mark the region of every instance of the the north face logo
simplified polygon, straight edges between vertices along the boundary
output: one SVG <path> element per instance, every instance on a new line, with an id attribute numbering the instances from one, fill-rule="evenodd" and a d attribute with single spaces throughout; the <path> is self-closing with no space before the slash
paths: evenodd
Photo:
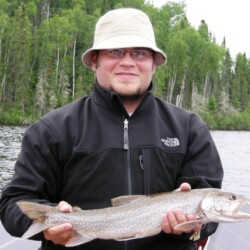
<path id="1" fill-rule="evenodd" d="M 180 145 L 179 140 L 178 138 L 171 138 L 167 137 L 166 139 L 161 139 L 161 140 L 164 144 L 165 146 L 170 147 L 176 147 Z"/>

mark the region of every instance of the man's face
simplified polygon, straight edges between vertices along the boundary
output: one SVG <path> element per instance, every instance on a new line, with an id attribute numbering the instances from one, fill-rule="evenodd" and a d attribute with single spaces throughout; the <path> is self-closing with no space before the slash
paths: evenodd
<path id="1" fill-rule="evenodd" d="M 147 90 L 149 86 L 156 67 L 154 59 L 153 51 L 149 49 L 141 48 L 129 48 L 125 49 L 101 50 L 96 54 L 92 54 L 91 66 L 95 73 L 98 83 L 106 89 L 110 90 L 115 92 L 123 98 L 132 98 L 141 97 Z"/>

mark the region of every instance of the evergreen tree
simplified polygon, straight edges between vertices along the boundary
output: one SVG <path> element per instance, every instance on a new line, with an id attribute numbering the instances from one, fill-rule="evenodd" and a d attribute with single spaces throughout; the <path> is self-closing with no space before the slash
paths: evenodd
<path id="1" fill-rule="evenodd" d="M 241 111 L 242 111 L 247 107 L 249 106 L 250 102 L 249 83 L 250 85 L 249 72 L 249 63 L 247 59 L 245 54 L 243 54 L 239 53 L 236 58 L 235 69 L 235 74 L 232 85 L 231 90 L 231 96 L 233 105 Z"/>
<path id="2" fill-rule="evenodd" d="M 198 30 L 191 26 L 186 16 L 184 2 L 177 3 L 169 2 L 159 9 L 144 0 L 51 0 L 0 0 L 0 111 L 6 112 L 14 107 L 18 112 L 27 115 L 35 114 L 40 116 L 53 109 L 91 92 L 94 80 L 94 74 L 83 66 L 81 60 L 82 53 L 92 46 L 95 25 L 100 16 L 110 9 L 125 7 L 133 7 L 141 9 L 148 14 L 154 27 L 158 46 L 167 54 L 167 64 L 159 67 L 154 75 L 154 89 L 157 96 L 177 105 L 205 115 L 215 124 L 217 119 L 211 119 L 216 110 L 216 114 L 213 118 L 221 117 L 231 112 L 249 110 L 250 102 L 250 61 L 245 54 L 238 54 L 234 62 L 226 45 L 226 37 L 221 45 L 216 44 L 216 37 L 212 36 L 206 21 L 202 20 Z"/>

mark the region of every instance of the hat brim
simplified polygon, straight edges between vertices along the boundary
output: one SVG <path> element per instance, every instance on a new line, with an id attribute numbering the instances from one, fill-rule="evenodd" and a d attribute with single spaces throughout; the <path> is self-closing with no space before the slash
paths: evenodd
<path id="1" fill-rule="evenodd" d="M 155 60 L 156 66 L 160 66 L 166 62 L 166 57 L 165 53 L 161 51 L 158 47 L 154 46 L 152 46 L 152 42 L 144 38 L 146 37 L 134 36 L 127 36 L 129 35 L 124 36 L 120 36 L 112 37 L 103 41 L 102 41 L 98 44 L 96 44 L 91 48 L 84 52 L 82 56 L 82 61 L 85 66 L 90 67 L 91 67 L 91 58 L 93 51 L 106 49 L 127 48 L 133 48 L 137 47 L 144 48 L 148 48 L 152 49 L 155 53 Z"/>

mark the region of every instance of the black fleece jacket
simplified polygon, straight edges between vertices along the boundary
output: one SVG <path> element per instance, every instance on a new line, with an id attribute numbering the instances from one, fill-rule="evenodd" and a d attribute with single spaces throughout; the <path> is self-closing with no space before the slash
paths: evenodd
<path id="1" fill-rule="evenodd" d="M 33 200 L 41 203 L 54 204 L 64 200 L 74 206 L 78 206 L 84 209 L 102 208 L 110 206 L 110 200 L 115 197 L 128 194 L 147 194 L 171 191 L 177 188 L 182 182 L 189 182 L 193 188 L 221 187 L 223 171 L 218 153 L 206 124 L 195 114 L 167 103 L 155 97 L 150 90 L 133 115 L 129 116 L 125 110 L 119 97 L 114 93 L 110 92 L 95 84 L 92 95 L 78 100 L 64 107 L 49 113 L 27 128 L 22 143 L 22 149 L 15 165 L 15 173 L 11 181 L 3 190 L 0 203 L 1 221 L 8 232 L 15 236 L 21 236 L 27 229 L 32 222 L 22 214 L 15 203 L 19 200 Z M 188 239 L 189 234 L 178 236 L 161 233 L 152 237 L 124 242 L 119 242 L 111 240 L 96 240 L 70 249 L 76 250 L 105 249 L 145 250 L 149 249 L 160 250 L 195 250 L 194 243 Z M 42 242 L 42 249 L 67 249 L 57 245 L 45 240 L 40 234 L 35 237 Z M 217 224 L 208 224 L 202 232 L 202 237 L 206 237 L 215 231 Z"/>

